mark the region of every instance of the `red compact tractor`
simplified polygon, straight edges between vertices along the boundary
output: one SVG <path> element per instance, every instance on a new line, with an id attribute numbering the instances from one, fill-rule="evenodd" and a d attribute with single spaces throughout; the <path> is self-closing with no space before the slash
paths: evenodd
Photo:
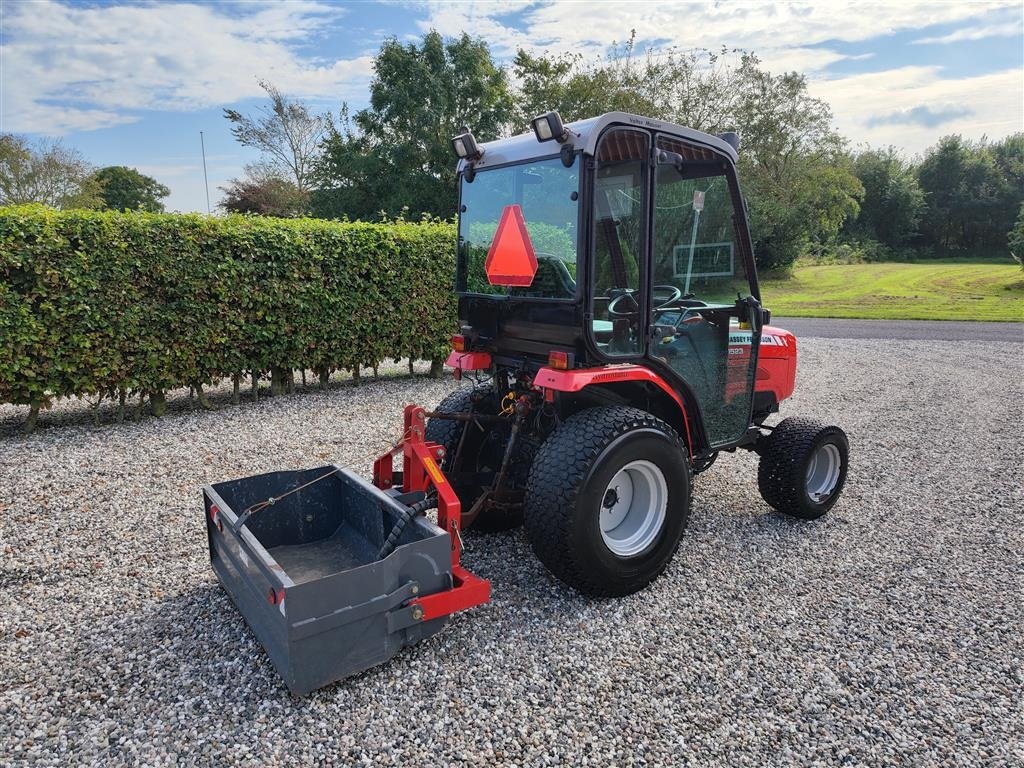
<path id="1" fill-rule="evenodd" d="M 404 439 L 376 463 L 373 492 L 390 500 L 381 523 L 379 508 L 349 500 L 350 509 L 368 507 L 369 521 L 346 523 L 341 515 L 322 524 L 320 535 L 306 534 L 303 513 L 333 504 L 321 498 L 296 505 L 296 529 L 282 537 L 280 525 L 267 525 L 268 585 L 285 625 L 311 632 L 309 621 L 377 621 L 387 652 L 362 654 L 321 674 L 317 680 L 333 679 L 381 660 L 421 636 L 452 612 L 488 600 L 490 585 L 459 566 L 462 528 L 500 530 L 523 524 L 536 555 L 561 581 L 590 596 L 622 596 L 640 590 L 664 571 L 679 545 L 689 514 L 693 476 L 708 469 L 721 451 L 750 450 L 759 454 L 758 486 L 765 502 L 781 513 L 804 519 L 820 518 L 837 502 L 847 474 L 848 442 L 841 428 L 799 417 L 764 423 L 794 391 L 797 342 L 791 333 L 768 325 L 770 313 L 762 307 L 746 213 L 736 171 L 738 136 L 712 135 L 632 114 L 614 113 L 565 125 L 554 111 L 536 118 L 530 133 L 479 145 L 467 129 L 452 141 L 459 163 L 459 212 L 456 279 L 460 326 L 448 364 L 464 383 L 430 413 L 412 405 L 406 409 Z M 284 595 L 309 582 L 279 577 L 309 567 L 309 551 L 335 539 L 347 548 L 360 535 L 369 544 L 336 567 L 376 569 L 356 592 L 368 595 L 366 605 L 352 605 L 353 597 L 331 613 L 287 620 Z M 382 569 L 403 550 L 417 564 L 431 559 L 410 554 L 434 534 L 445 534 L 451 563 L 429 595 L 398 565 L 388 587 L 380 587 Z M 339 480 L 328 467 L 322 476 L 273 477 L 253 486 L 222 487 L 264 515 L 266 497 L 279 485 Z M 220 513 L 221 525 L 211 527 L 211 550 L 217 567 L 216 536 L 258 520 L 233 510 L 214 485 L 206 501 Z M 436 505 L 438 527 L 420 514 Z M 401 472 L 391 465 L 398 452 L 405 453 Z M 355 493 L 338 486 L 336 503 Z"/>
<path id="2" fill-rule="evenodd" d="M 461 159 L 457 285 L 461 328 L 448 364 L 475 385 L 452 392 L 431 416 L 424 437 L 445 449 L 442 468 L 461 499 L 463 525 L 500 530 L 523 522 L 534 551 L 551 572 L 583 593 L 602 596 L 625 595 L 644 587 L 667 567 L 687 523 L 692 477 L 710 467 L 720 451 L 753 450 L 760 455 L 758 482 L 762 497 L 779 512 L 808 520 L 823 515 L 836 502 L 846 477 L 848 444 L 842 429 L 794 416 L 768 427 L 764 422 L 794 390 L 797 342 L 791 333 L 768 325 L 770 313 L 761 306 L 745 206 L 736 175 L 738 136 L 716 136 L 621 112 L 563 126 L 557 112 L 534 120 L 533 133 L 478 146 L 468 131 L 452 142 Z"/>

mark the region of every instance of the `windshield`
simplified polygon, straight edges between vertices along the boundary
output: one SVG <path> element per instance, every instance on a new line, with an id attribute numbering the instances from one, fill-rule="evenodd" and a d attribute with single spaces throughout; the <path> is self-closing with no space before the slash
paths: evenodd
<path id="1" fill-rule="evenodd" d="M 559 157 L 477 172 L 473 181 L 462 178 L 457 278 L 457 291 L 497 295 L 510 295 L 535 298 L 575 298 L 576 290 L 578 204 L 579 188 L 578 162 L 566 169 Z M 518 205 L 537 260 L 536 272 L 529 284 L 512 287 L 491 284 L 485 269 L 485 261 L 506 207 Z"/>

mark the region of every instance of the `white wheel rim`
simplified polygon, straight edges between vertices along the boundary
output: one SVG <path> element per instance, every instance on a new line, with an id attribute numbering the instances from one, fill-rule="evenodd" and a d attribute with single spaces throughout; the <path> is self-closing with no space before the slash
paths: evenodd
<path id="1" fill-rule="evenodd" d="M 811 500 L 816 503 L 821 503 L 828 499 L 834 491 L 839 479 L 841 467 L 841 457 L 838 447 L 832 444 L 824 444 L 817 449 L 812 456 L 806 472 L 806 491 Z"/>
<path id="2" fill-rule="evenodd" d="M 619 557 L 632 557 L 644 551 L 656 540 L 664 525 L 667 511 L 668 493 L 667 483 L 661 470 L 653 462 L 638 460 L 625 465 L 612 479 L 602 496 L 600 514 L 600 525 L 603 541 L 610 551 Z"/>

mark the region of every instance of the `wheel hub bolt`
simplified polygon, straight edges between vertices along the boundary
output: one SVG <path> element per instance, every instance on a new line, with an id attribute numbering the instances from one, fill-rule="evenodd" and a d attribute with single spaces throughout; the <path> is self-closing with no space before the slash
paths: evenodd
<path id="1" fill-rule="evenodd" d="M 619 501 L 617 490 L 617 488 L 609 488 L 606 492 L 602 505 L 604 509 L 610 509 L 616 505 Z"/>

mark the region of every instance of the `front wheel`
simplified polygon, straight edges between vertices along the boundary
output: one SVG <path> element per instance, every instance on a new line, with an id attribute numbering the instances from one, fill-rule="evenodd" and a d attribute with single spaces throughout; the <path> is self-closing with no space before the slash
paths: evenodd
<path id="1" fill-rule="evenodd" d="M 677 548 L 689 516 L 691 479 L 685 447 L 674 429 L 645 411 L 624 407 L 604 407 L 584 410 L 567 419 L 545 441 L 536 456 L 527 486 L 524 508 L 526 532 L 536 555 L 555 576 L 584 594 L 606 597 L 627 595 L 642 589 L 664 571 Z"/>
<path id="2" fill-rule="evenodd" d="M 790 417 L 777 424 L 759 449 L 761 455 L 758 472 L 758 486 L 763 499 L 778 512 L 802 519 L 816 519 L 825 514 L 838 500 L 846 479 L 848 464 L 849 445 L 847 436 L 839 426 L 825 425 L 807 418 Z"/>

